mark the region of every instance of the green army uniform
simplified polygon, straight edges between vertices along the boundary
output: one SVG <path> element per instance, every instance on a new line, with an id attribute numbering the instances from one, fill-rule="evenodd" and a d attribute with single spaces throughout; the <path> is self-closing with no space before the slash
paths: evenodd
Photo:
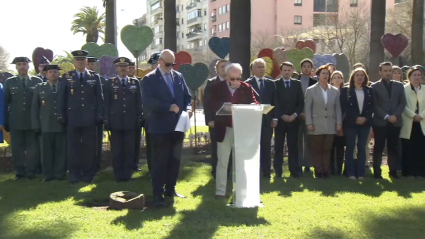
<path id="1" fill-rule="evenodd" d="M 31 103 L 35 86 L 43 81 L 39 77 L 28 76 L 25 80 L 18 76 L 14 76 L 6 80 L 4 88 L 5 118 L 5 128 L 10 128 L 12 149 L 12 156 L 17 178 L 24 178 L 22 177 L 34 178 L 40 159 L 40 155 L 39 138 L 32 128 L 31 119 Z"/>
<path id="2" fill-rule="evenodd" d="M 66 160 L 66 132 L 65 127 L 58 122 L 57 117 L 57 95 L 58 90 L 61 86 L 59 81 L 55 84 L 51 84 L 47 81 L 36 86 L 33 97 L 31 113 L 32 119 L 32 126 L 35 131 L 41 132 L 42 148 L 42 153 L 43 157 L 42 162 L 42 167 L 45 180 L 49 181 L 53 179 L 64 180 L 66 176 L 67 167 Z"/>

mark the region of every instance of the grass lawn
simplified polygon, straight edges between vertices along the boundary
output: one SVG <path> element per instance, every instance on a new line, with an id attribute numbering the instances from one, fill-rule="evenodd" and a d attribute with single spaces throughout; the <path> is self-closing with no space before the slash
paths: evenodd
<path id="1" fill-rule="evenodd" d="M 176 198 L 174 204 L 163 208 L 149 207 L 143 211 L 110 211 L 100 207 L 88 207 L 104 201 L 114 191 L 127 190 L 146 194 L 148 202 L 152 199 L 150 182 L 146 166 L 142 172 L 134 175 L 135 179 L 132 183 L 114 184 L 111 171 L 104 171 L 98 176 L 93 184 L 83 184 L 71 185 L 66 182 L 57 182 L 41 183 L 40 179 L 14 182 L 12 174 L 0 174 L 0 239 L 32 238 L 52 239 L 73 238 L 191 238 L 199 239 L 216 238 L 384 238 L 424 238 L 425 232 L 424 222 L 425 214 L 425 180 L 405 179 L 393 182 L 387 178 L 380 181 L 368 178 L 362 182 L 349 180 L 342 177 L 334 177 L 328 180 L 316 180 L 309 176 L 299 179 L 286 178 L 262 182 L 262 201 L 266 207 L 257 209 L 233 209 L 226 206 L 227 201 L 214 200 L 215 184 L 210 175 L 210 166 L 197 156 L 189 155 L 184 160 L 177 189 L 179 193 L 189 197 L 185 199 Z M 387 174 L 386 167 L 383 175 Z"/>

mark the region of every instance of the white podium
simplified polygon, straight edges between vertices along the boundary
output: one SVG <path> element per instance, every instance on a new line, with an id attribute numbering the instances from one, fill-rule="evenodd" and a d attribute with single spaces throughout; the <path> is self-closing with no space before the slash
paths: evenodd
<path id="1" fill-rule="evenodd" d="M 263 114 L 267 114 L 274 106 L 267 105 L 243 104 L 231 104 L 225 103 L 221 109 L 217 113 L 217 115 L 232 115 L 234 133 L 233 168 L 233 204 L 229 205 L 229 206 L 237 208 L 245 208 L 260 207 L 264 206 L 260 202 L 260 144 L 262 117 Z"/>

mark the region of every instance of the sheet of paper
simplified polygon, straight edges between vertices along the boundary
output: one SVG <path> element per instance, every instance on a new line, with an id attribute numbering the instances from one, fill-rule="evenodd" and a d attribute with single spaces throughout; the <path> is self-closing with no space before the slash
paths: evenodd
<path id="1" fill-rule="evenodd" d="M 175 131 L 182 132 L 186 133 L 190 128 L 190 123 L 189 114 L 185 111 L 183 111 L 182 114 L 181 114 L 175 129 Z"/>

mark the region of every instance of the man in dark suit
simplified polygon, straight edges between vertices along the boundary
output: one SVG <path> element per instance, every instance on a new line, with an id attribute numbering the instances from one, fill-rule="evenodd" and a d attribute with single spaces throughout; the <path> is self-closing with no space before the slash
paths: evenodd
<path id="1" fill-rule="evenodd" d="M 308 135 L 308 131 L 305 123 L 305 119 L 304 108 L 299 118 L 300 120 L 300 124 L 298 134 L 298 159 L 301 167 L 304 166 L 304 172 L 308 173 L 311 172 L 312 163 L 311 152 L 311 145 L 310 140 Z M 307 88 L 317 83 L 317 80 L 311 77 L 311 73 L 314 65 L 312 60 L 305 58 L 300 63 L 302 71 L 302 74 L 299 79 L 301 83 L 303 94 L 304 97 Z"/>
<path id="2" fill-rule="evenodd" d="M 127 76 L 128 71 L 128 67 L 131 61 L 125 57 L 120 57 L 113 60 L 117 68 L 118 76 L 113 78 L 109 79 L 105 85 L 104 93 L 105 117 L 105 128 L 111 131 L 111 140 L 113 160 L 113 169 L 116 182 L 125 182 L 130 181 L 134 168 L 134 161 L 136 150 L 134 146 L 136 141 L 136 135 L 141 133 L 137 129 L 140 129 L 142 121 L 142 107 L 140 85 L 137 78 Z"/>
<path id="3" fill-rule="evenodd" d="M 226 79 L 225 67 L 229 64 L 229 60 L 221 59 L 217 61 L 215 68 L 218 75 L 208 80 L 204 90 L 204 96 L 203 100 L 204 108 L 205 122 L 209 129 L 212 149 L 211 160 L 212 171 L 211 172 L 215 179 L 216 174 L 217 158 L 217 144 L 216 135 L 214 127 L 215 112 L 212 112 L 207 106 L 211 99 L 211 86 L 216 83 L 221 81 L 225 81 Z"/>
<path id="4" fill-rule="evenodd" d="M 302 90 L 301 81 L 291 78 L 294 68 L 293 64 L 289 62 L 283 62 L 280 67 L 282 78 L 275 81 L 276 87 L 276 96 L 275 123 L 277 123 L 277 127 L 275 129 L 275 151 L 274 166 L 276 177 L 282 177 L 283 151 L 285 137 L 287 138 L 288 156 L 288 164 L 291 177 L 298 177 L 302 175 L 302 168 L 298 159 L 298 131 L 300 124 L 299 116 L 302 114 L 304 106 L 304 95 Z"/>
<path id="5" fill-rule="evenodd" d="M 266 67 L 266 62 L 262 58 L 258 58 L 252 62 L 250 67 L 253 75 L 247 80 L 244 82 L 251 85 L 257 93 L 256 96 L 257 101 L 263 104 L 269 104 L 275 107 L 275 94 L 276 90 L 275 83 L 271 80 L 265 77 Z M 271 141 L 273 134 L 273 128 L 275 123 L 272 119 L 274 115 L 274 109 L 267 114 L 268 115 L 263 115 L 261 132 L 260 149 L 260 166 L 263 174 L 263 178 L 270 179 L 271 169 Z"/>
<path id="6" fill-rule="evenodd" d="M 258 104 L 258 102 L 255 98 L 253 89 L 250 85 L 244 82 L 241 82 L 242 78 L 242 67 L 238 63 L 234 64 L 230 64 L 226 66 L 226 81 L 221 81 L 211 86 L 211 99 L 208 106 L 212 112 L 217 112 L 222 107 L 224 103 L 239 104 L 249 104 L 254 103 Z M 234 136 L 233 125 L 231 116 L 215 116 L 214 125 L 216 131 L 218 162 L 217 161 L 216 182 L 216 198 L 220 199 L 225 198 L 227 181 L 227 170 L 230 153 L 233 151 Z"/>
<path id="7" fill-rule="evenodd" d="M 157 69 L 147 74 L 142 81 L 142 96 L 144 107 L 149 113 L 147 121 L 147 130 L 150 135 L 153 146 L 153 158 L 151 168 L 154 203 L 157 205 L 165 205 L 164 196 L 169 197 L 184 197 L 176 192 L 175 188 L 179 171 L 183 141 L 185 134 L 182 132 L 175 131 L 177 123 L 183 111 L 186 111 L 188 106 L 191 102 L 191 96 L 182 74 L 172 69 L 175 59 L 174 53 L 170 50 L 162 50 L 159 60 L 159 65 Z"/>
<path id="8" fill-rule="evenodd" d="M 402 124 L 402 117 L 401 117 L 406 105 L 406 100 L 404 88 L 402 83 L 392 80 L 392 63 L 388 62 L 380 63 L 379 71 L 381 79 L 373 84 L 372 87 L 374 98 L 374 106 L 373 127 L 375 142 L 373 157 L 374 178 L 378 179 L 382 179 L 381 171 L 382 157 L 382 153 L 385 146 L 385 142 L 387 142 L 388 154 L 389 176 L 398 180 L 397 171 L 397 167 L 399 159 L 398 146 L 399 136 Z"/>
<path id="9" fill-rule="evenodd" d="M 96 170 L 95 158 L 96 156 L 96 126 L 103 124 L 103 97 L 100 76 L 86 69 L 88 52 L 84 50 L 77 50 L 72 52 L 74 59 L 75 70 L 65 73 L 60 81 L 61 85 L 58 91 L 58 122 L 67 126 L 67 150 L 70 179 L 70 183 L 74 184 L 82 181 L 88 183 L 93 181 Z"/>

